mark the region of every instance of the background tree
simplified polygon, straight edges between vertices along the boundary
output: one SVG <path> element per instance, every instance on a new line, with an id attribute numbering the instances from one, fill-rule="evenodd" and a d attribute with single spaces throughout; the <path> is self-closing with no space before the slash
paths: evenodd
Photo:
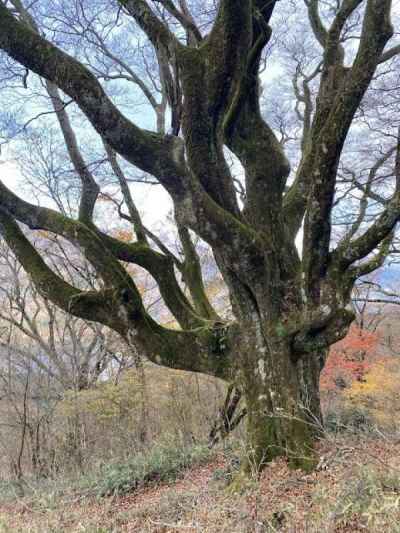
<path id="1" fill-rule="evenodd" d="M 11 478 L 18 482 L 17 488 L 22 495 L 24 491 L 23 482 L 27 473 L 31 473 L 38 477 L 47 476 L 54 471 L 56 462 L 54 442 L 54 433 L 53 420 L 55 411 L 61 399 L 56 387 L 52 383 L 49 375 L 31 361 L 18 359 L 11 346 L 1 346 L 0 389 L 0 445 L 2 449 L 2 459 L 1 464 L 3 475 L 9 467 Z"/>
<path id="2" fill-rule="evenodd" d="M 1 184 L 0 193 L 0 227 L 4 238 L 43 296 L 70 314 L 109 326 L 156 364 L 215 375 L 233 383 L 243 392 L 247 409 L 248 457 L 260 467 L 276 455 L 286 455 L 294 466 L 310 467 L 314 464 L 313 444 L 321 419 L 318 383 L 329 345 L 345 336 L 355 315 L 348 305 L 356 279 L 379 268 L 387 257 L 399 215 L 400 151 L 395 124 L 385 124 L 385 165 L 380 165 L 377 172 L 385 190 L 384 201 L 374 205 L 375 180 L 358 176 L 351 182 L 361 193 L 351 199 L 358 213 L 340 232 L 333 231 L 334 214 L 351 198 L 343 183 L 341 167 L 351 158 L 351 138 L 359 129 L 364 105 L 379 87 L 392 111 L 397 109 L 395 69 L 387 67 L 399 51 L 391 21 L 391 0 L 304 1 L 304 12 L 298 3 L 259 0 L 206 2 L 123 0 L 115 3 L 78 1 L 72 6 L 38 1 L 29 9 L 20 0 L 0 1 L 0 47 L 6 54 L 4 84 L 9 95 L 16 79 L 25 87 L 34 73 L 35 102 L 45 97 L 58 121 L 74 171 L 80 182 L 79 207 L 71 214 L 26 202 Z M 265 57 L 274 27 L 285 29 L 282 18 L 299 21 L 287 36 L 288 50 L 293 49 L 292 37 L 314 39 L 311 49 L 304 43 L 290 79 L 297 102 L 293 124 L 298 133 L 287 136 L 282 119 L 280 128 L 262 115 L 260 75 L 266 80 Z M 85 161 L 68 115 L 73 101 L 100 137 L 106 162 L 116 178 L 137 239 L 134 243 L 116 239 L 96 219 L 95 207 L 102 185 Z M 143 224 L 118 156 L 164 186 L 172 201 L 185 260 L 179 262 Z M 60 235 L 82 251 L 98 275 L 98 286 L 89 292 L 71 284 L 49 266 L 18 224 Z M 234 319 L 223 322 L 207 299 L 191 231 L 209 244 L 229 292 Z M 182 329 L 166 329 L 146 309 L 127 262 L 141 266 L 155 279 L 165 303 Z M 135 98 L 139 89 L 157 118 L 155 131 L 138 127 L 125 99 L 129 86 Z M 375 133 L 366 137 L 369 146 L 380 136 L 380 107 L 366 125 Z M 293 136 L 302 150 L 295 150 L 292 174 L 284 149 Z M 241 182 L 234 179 L 229 163 L 228 149 L 244 175 Z M 175 269 L 181 270 L 190 295 L 186 295 L 175 277 Z M 115 78 L 119 80 L 112 98 L 107 83 Z M 294 243 L 303 228 L 302 254 Z M 137 75 L 135 60 L 145 67 Z M 130 64 L 130 51 L 139 50 Z"/>
<path id="3" fill-rule="evenodd" d="M 124 358 L 120 355 L 123 348 L 117 337 L 100 324 L 85 322 L 60 310 L 50 302 L 42 298 L 8 248 L 3 244 L 0 248 L 0 277 L 1 281 L 0 296 L 1 307 L 0 320 L 2 331 L 0 338 L 0 345 L 6 349 L 11 347 L 14 355 L 28 364 L 32 362 L 52 379 L 59 391 L 87 389 L 96 384 L 99 378 L 112 365 L 116 368 L 124 363 Z M 84 264 L 79 264 L 79 257 L 73 257 L 65 243 L 56 241 L 51 248 L 42 249 L 47 259 L 57 271 L 62 273 L 77 284 L 82 283 L 90 285 L 91 272 L 86 269 Z M 36 242 L 36 247 L 41 248 L 40 235 Z"/>

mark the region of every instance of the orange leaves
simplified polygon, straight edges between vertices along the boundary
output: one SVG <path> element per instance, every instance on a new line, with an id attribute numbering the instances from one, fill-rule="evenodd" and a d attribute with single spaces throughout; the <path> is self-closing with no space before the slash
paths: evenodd
<path id="1" fill-rule="evenodd" d="M 116 231 L 114 236 L 117 239 L 124 242 L 132 242 L 133 238 L 133 232 L 129 230 L 120 228 Z"/>
<path id="2" fill-rule="evenodd" d="M 362 381 L 366 373 L 370 369 L 371 365 L 376 359 L 376 350 L 379 338 L 376 333 L 361 329 L 353 325 L 348 334 L 344 339 L 332 346 L 324 369 L 321 375 L 320 384 L 322 391 L 337 391 L 348 387 L 355 381 Z"/>
<path id="3" fill-rule="evenodd" d="M 336 401 L 346 410 L 361 410 L 368 414 L 368 419 L 379 427 L 385 430 L 391 430 L 398 425 L 398 413 L 400 409 L 400 359 L 392 355 L 385 355 L 385 348 L 383 344 L 378 347 L 380 338 L 377 333 L 359 329 L 357 326 L 353 326 L 346 338 L 333 346 L 330 352 L 325 368 L 321 375 L 320 383 L 323 402 L 327 405 L 333 400 L 332 408 Z"/>

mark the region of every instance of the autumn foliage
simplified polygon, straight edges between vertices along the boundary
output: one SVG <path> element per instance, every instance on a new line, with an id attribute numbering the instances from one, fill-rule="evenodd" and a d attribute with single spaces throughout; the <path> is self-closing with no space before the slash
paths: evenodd
<path id="1" fill-rule="evenodd" d="M 333 393 L 351 387 L 354 382 L 362 382 L 373 364 L 378 360 L 377 349 L 379 339 L 379 335 L 375 332 L 371 332 L 353 325 L 345 338 L 332 346 L 332 347 L 320 379 L 321 392 Z"/>
<path id="2" fill-rule="evenodd" d="M 387 432 L 394 430 L 398 425 L 398 413 L 400 409 L 400 358 L 393 353 L 389 353 L 385 341 L 384 331 L 378 333 L 360 329 L 353 325 L 347 337 L 332 347 L 325 367 L 321 375 L 321 397 L 325 412 L 331 413 L 335 411 L 337 415 L 348 413 L 363 413 L 369 423 Z"/>

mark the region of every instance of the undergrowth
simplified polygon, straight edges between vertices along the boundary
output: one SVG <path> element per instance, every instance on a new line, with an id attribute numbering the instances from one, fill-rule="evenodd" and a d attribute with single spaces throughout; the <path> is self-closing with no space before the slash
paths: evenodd
<path id="1" fill-rule="evenodd" d="M 186 469 L 204 462 L 210 459 L 213 452 L 205 446 L 197 445 L 186 447 L 169 444 L 158 444 L 149 450 L 133 454 L 131 458 L 123 462 L 108 463 L 97 470 L 77 477 L 61 477 L 36 479 L 31 477 L 17 482 L 0 482 L 0 504 L 23 498 L 35 503 L 35 507 L 52 507 L 59 501 L 66 498 L 93 496 L 100 497 L 125 494 L 154 483 L 172 481 L 178 478 Z"/>
<path id="2" fill-rule="evenodd" d="M 104 467 L 101 471 L 97 479 L 92 482 L 93 489 L 98 496 L 121 495 L 152 483 L 171 481 L 180 476 L 185 469 L 208 460 L 211 456 L 211 452 L 207 447 L 198 445 L 191 447 L 179 448 L 171 446 L 162 445 L 154 447 L 150 452 L 136 454 L 128 462 L 110 464 Z"/>

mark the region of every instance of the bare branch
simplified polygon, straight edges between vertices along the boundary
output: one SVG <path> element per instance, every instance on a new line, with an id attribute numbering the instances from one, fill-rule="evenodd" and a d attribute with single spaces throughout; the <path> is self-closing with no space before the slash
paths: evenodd
<path id="1" fill-rule="evenodd" d="M 145 0 L 119 0 L 119 2 L 136 21 L 149 38 L 153 45 L 157 48 L 160 46 L 170 49 L 180 45 L 178 41 L 172 32 L 168 28 L 154 13 L 150 8 Z"/>
<path id="2" fill-rule="evenodd" d="M 96 201 L 99 195 L 100 189 L 88 168 L 79 149 L 76 137 L 71 125 L 70 121 L 63 102 L 56 86 L 52 82 L 46 81 L 46 88 L 51 100 L 58 119 L 68 152 L 74 168 L 81 180 L 82 186 L 82 190 L 79 211 L 79 219 L 83 222 L 91 222 L 93 217 L 93 213 Z"/>
<path id="3" fill-rule="evenodd" d="M 363 235 L 352 241 L 351 248 L 341 245 L 331 254 L 335 261 L 339 263 L 341 268 L 345 269 L 353 263 L 369 255 L 381 242 L 385 243 L 400 218 L 400 129 L 396 153 L 395 169 L 396 187 L 393 197 L 387 204 L 383 212 L 378 218 L 366 231 Z M 387 250 L 384 244 L 383 249 Z"/>
<path id="4" fill-rule="evenodd" d="M 14 59 L 55 84 L 67 94 L 74 99 L 106 142 L 125 158 L 142 170 L 156 176 L 172 194 L 183 194 L 183 163 L 180 152 L 180 139 L 155 134 L 141 129 L 124 117 L 109 99 L 95 77 L 80 63 L 31 30 L 23 23 L 16 20 L 4 5 L 0 2 L 0 47 Z"/>
<path id="5" fill-rule="evenodd" d="M 146 243 L 147 242 L 145 230 L 138 210 L 134 202 L 125 176 L 117 160 L 117 156 L 114 150 L 108 145 L 105 142 L 104 145 L 111 167 L 119 182 L 122 194 L 129 213 L 130 219 L 134 226 L 138 241 Z"/>
<path id="6" fill-rule="evenodd" d="M 193 17 L 191 16 L 185 1 L 180 0 L 181 7 L 181 11 L 176 7 L 172 0 L 154 0 L 156 1 L 164 6 L 167 10 L 176 20 L 180 22 L 183 28 L 187 31 L 189 44 L 193 43 L 198 45 L 202 40 L 202 36 L 194 21 Z"/>

